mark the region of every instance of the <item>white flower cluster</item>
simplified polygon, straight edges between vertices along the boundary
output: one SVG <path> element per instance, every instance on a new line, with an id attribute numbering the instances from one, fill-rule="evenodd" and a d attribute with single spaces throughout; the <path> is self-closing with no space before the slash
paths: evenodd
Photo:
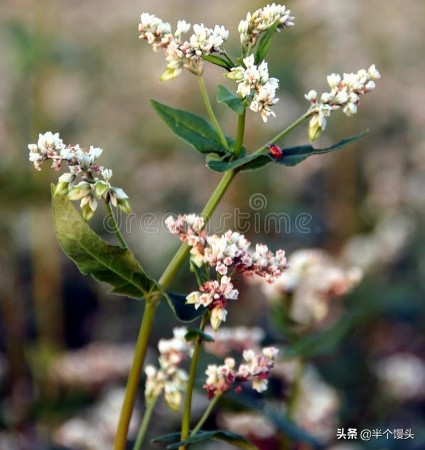
<path id="1" fill-rule="evenodd" d="M 191 247 L 191 261 L 199 267 L 205 265 L 215 268 L 219 280 L 208 281 L 201 286 L 199 291 L 193 292 L 187 296 L 187 303 L 195 305 L 195 309 L 202 306 L 211 310 L 210 322 L 213 329 L 217 330 L 221 323 L 226 320 L 227 310 L 226 312 L 227 299 L 236 300 L 239 292 L 234 288 L 230 277 L 236 273 L 251 277 L 255 275 L 263 278 L 270 283 L 274 282 L 283 272 L 287 267 L 285 252 L 279 249 L 274 255 L 265 244 L 256 244 L 255 252 L 250 250 L 250 242 L 241 234 L 230 230 L 223 235 L 208 235 L 202 228 L 204 224 L 203 219 L 193 214 L 180 216 L 176 219 L 170 215 L 166 220 L 166 224 L 171 233 Z"/>
<path id="2" fill-rule="evenodd" d="M 73 351 L 64 352 L 54 357 L 49 368 L 49 376 L 57 383 L 63 386 L 76 387 L 87 389 L 98 389 L 106 384 L 126 378 L 131 367 L 134 353 L 134 348 L 129 345 L 118 345 L 103 343 L 92 343 L 86 347 Z"/>
<path id="3" fill-rule="evenodd" d="M 102 393 L 101 399 L 93 405 L 85 409 L 77 415 L 72 417 L 62 424 L 54 431 L 52 437 L 55 444 L 61 447 L 86 450 L 112 449 L 114 444 L 114 440 L 122 406 L 125 394 L 125 389 L 120 387 L 113 387 Z M 137 410 L 133 412 L 129 426 L 129 439 L 135 438 L 141 419 L 140 414 Z M 19 447 L 7 447 L 0 446 L 1 449 L 15 450 Z M 23 448 L 20 444 L 19 448 Z"/>
<path id="4" fill-rule="evenodd" d="M 106 202 L 110 202 L 114 207 L 118 207 L 128 214 L 131 210 L 127 194 L 120 188 L 114 187 L 109 183 L 113 171 L 95 163 L 104 150 L 92 146 L 88 149 L 80 148 L 79 144 L 72 146 L 66 146 L 60 138 L 58 133 L 47 132 L 39 135 L 38 144 L 29 144 L 29 159 L 34 165 L 37 170 L 41 170 L 41 164 L 48 159 L 52 161 L 51 167 L 57 171 L 61 169 L 63 163 L 67 164 L 70 171 L 60 176 L 55 191 L 56 195 L 66 196 L 71 200 L 81 200 L 80 206 L 85 220 L 91 219 L 97 208 L 97 199 L 103 198 Z"/>
<path id="5" fill-rule="evenodd" d="M 327 318 L 331 300 L 346 295 L 361 281 L 362 273 L 360 269 L 354 268 L 343 269 L 323 251 L 312 249 L 305 249 L 294 252 L 289 258 L 289 267 L 273 285 L 264 284 L 263 288 L 267 297 L 272 300 L 280 300 L 289 296 L 291 297 L 289 314 L 292 320 L 304 326 L 318 325 Z"/>
<path id="6" fill-rule="evenodd" d="M 269 108 L 276 104 L 279 100 L 276 96 L 276 91 L 279 85 L 279 80 L 273 77 L 269 77 L 268 66 L 265 61 L 261 62 L 258 66 L 254 64 L 254 55 L 253 54 L 243 59 L 244 66 L 239 66 L 231 69 L 230 73 L 225 76 L 234 80 L 238 83 L 237 93 L 243 98 L 250 98 L 250 109 L 255 112 L 259 112 L 264 122 L 267 122 L 269 116 L 271 115 L 275 117 L 275 113 Z"/>
<path id="7" fill-rule="evenodd" d="M 290 10 L 287 10 L 285 6 L 273 3 L 267 5 L 263 8 L 257 10 L 252 14 L 248 12 L 245 20 L 241 20 L 239 24 L 238 30 L 240 34 L 240 40 L 243 46 L 254 46 L 260 34 L 269 29 L 278 21 L 277 31 L 286 27 L 294 26 L 294 18 L 290 14 Z"/>
<path id="8" fill-rule="evenodd" d="M 192 350 L 192 345 L 185 340 L 186 328 L 175 328 L 173 331 L 173 338 L 168 340 L 161 339 L 158 344 L 159 354 L 159 369 L 151 365 L 146 366 L 145 371 L 146 376 L 145 393 L 146 402 L 151 402 L 164 392 L 165 400 L 169 407 L 174 410 L 178 410 L 182 399 L 182 393 L 185 391 L 188 377 L 187 372 L 179 367 L 191 354 Z"/>
<path id="9" fill-rule="evenodd" d="M 164 49 L 168 65 L 161 77 L 161 81 L 166 81 L 179 75 L 184 67 L 195 72 L 199 72 L 201 66 L 200 57 L 216 53 L 220 54 L 224 53 L 223 46 L 224 42 L 228 39 L 229 32 L 222 26 L 217 25 L 213 28 L 209 28 L 202 24 L 195 24 L 193 27 L 193 33 L 188 40 L 184 40 L 183 35 L 189 32 L 191 24 L 183 20 L 178 21 L 176 30 L 173 34 L 170 24 L 153 15 L 144 12 L 141 16 L 141 21 L 139 25 L 140 38 L 146 40 L 151 44 L 154 51 Z"/>
<path id="10" fill-rule="evenodd" d="M 365 94 L 375 89 L 375 80 L 380 79 L 380 74 L 374 65 L 371 65 L 368 70 L 362 69 L 355 73 L 344 73 L 342 77 L 337 74 L 332 74 L 327 77 L 327 81 L 331 90 L 322 94 L 319 99 L 318 93 L 314 90 L 310 90 L 305 96 L 311 103 L 310 111 L 312 114 L 309 125 L 309 140 L 314 141 L 326 127 L 326 119 L 332 111 L 342 108 L 342 111 L 348 116 L 356 114 L 361 95 Z"/>
<path id="11" fill-rule="evenodd" d="M 232 273 L 242 273 L 249 277 L 256 275 L 271 283 L 281 276 L 287 265 L 285 254 L 284 250 L 278 250 L 274 255 L 265 244 L 256 244 L 255 252 L 251 250 L 251 244 L 242 234 L 229 230 L 224 235 L 209 235 L 202 229 L 204 222 L 202 218 L 193 214 L 175 217 L 169 216 L 166 220 L 166 224 L 170 232 L 191 247 L 191 260 L 199 267 L 205 264 L 215 268 L 218 274 L 231 276 Z"/>
<path id="12" fill-rule="evenodd" d="M 253 350 L 248 349 L 243 352 L 243 358 L 245 362 L 241 364 L 236 369 L 236 361 L 232 358 L 226 358 L 223 365 L 209 365 L 206 371 L 207 379 L 203 387 L 207 390 L 209 399 L 216 395 L 221 394 L 233 388 L 235 384 L 251 380 L 252 382 L 252 388 L 258 392 L 262 392 L 266 390 L 268 386 L 268 377 L 271 369 L 274 365 L 274 361 L 278 351 L 275 347 L 267 347 L 263 349 L 261 354 L 258 354 Z"/>
<path id="13" fill-rule="evenodd" d="M 262 328 L 258 327 L 249 328 L 244 326 L 238 326 L 240 327 L 231 328 L 223 327 L 215 332 L 210 328 L 206 328 L 205 332 L 210 335 L 213 335 L 214 341 L 212 342 L 205 342 L 205 349 L 210 353 L 218 357 L 223 357 L 229 354 L 230 352 L 235 351 L 239 353 L 249 348 L 257 348 L 266 335 Z"/>
<path id="14" fill-rule="evenodd" d="M 338 413 L 340 406 L 340 399 L 337 390 L 323 380 L 318 371 L 311 365 L 305 365 L 298 359 L 278 361 L 273 372 L 276 377 L 281 376 L 287 385 L 292 385 L 298 378 L 298 389 L 292 405 L 292 417 L 296 424 L 309 433 L 327 443 L 334 438 L 338 423 Z"/>

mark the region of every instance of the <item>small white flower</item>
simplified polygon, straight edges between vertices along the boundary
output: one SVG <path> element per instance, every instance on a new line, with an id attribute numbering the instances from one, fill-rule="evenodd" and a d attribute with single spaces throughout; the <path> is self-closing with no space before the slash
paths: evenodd
<path id="1" fill-rule="evenodd" d="M 54 151 L 61 151 L 64 146 L 63 142 L 60 138 L 58 133 L 54 134 L 50 131 L 43 134 L 39 134 L 39 137 L 37 145 L 42 154 L 45 154 Z"/>
<path id="2" fill-rule="evenodd" d="M 368 74 L 371 79 L 374 80 L 381 78 L 381 76 L 379 72 L 376 68 L 375 65 L 371 65 L 368 69 Z"/>
<path id="3" fill-rule="evenodd" d="M 88 152 L 88 156 L 90 159 L 92 164 L 97 158 L 99 158 L 100 157 L 103 151 L 104 150 L 100 148 L 96 148 L 92 146 L 90 146 L 90 148 Z"/>
<path id="4" fill-rule="evenodd" d="M 317 99 L 318 94 L 317 93 L 315 90 L 311 90 L 307 93 L 309 94 L 305 94 L 305 98 L 311 102 L 316 101 Z"/>
<path id="5" fill-rule="evenodd" d="M 175 31 L 174 35 L 179 41 L 181 38 L 182 34 L 188 33 L 187 32 L 190 30 L 191 26 L 192 25 L 184 20 L 179 20 L 177 23 L 176 31 Z"/>
<path id="6" fill-rule="evenodd" d="M 101 172 L 102 177 L 106 180 L 105 181 L 109 182 L 113 174 L 112 170 L 110 169 L 103 169 Z"/>
<path id="7" fill-rule="evenodd" d="M 331 89 L 338 87 L 338 86 L 341 81 L 341 76 L 337 74 L 333 73 L 327 76 L 327 81 Z"/>

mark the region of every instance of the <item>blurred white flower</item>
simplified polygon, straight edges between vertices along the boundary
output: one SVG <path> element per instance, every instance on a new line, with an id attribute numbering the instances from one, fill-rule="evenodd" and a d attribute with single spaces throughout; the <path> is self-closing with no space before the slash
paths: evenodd
<path id="1" fill-rule="evenodd" d="M 301 375 L 296 396 L 291 411 L 293 420 L 301 427 L 313 435 L 326 442 L 330 441 L 335 435 L 338 423 L 338 412 L 340 404 L 338 393 L 335 389 L 323 381 L 319 374 L 313 366 L 308 366 L 302 367 L 302 363 L 298 360 L 278 361 L 275 366 L 274 374 L 283 378 L 291 385 Z"/>
<path id="2" fill-rule="evenodd" d="M 305 249 L 294 252 L 288 259 L 289 268 L 272 284 L 262 283 L 262 287 L 267 297 L 272 301 L 281 301 L 290 298 L 289 305 L 289 316 L 297 323 L 306 326 L 311 326 L 319 324 L 327 318 L 331 299 L 346 295 L 359 283 L 362 277 L 362 271 L 356 267 L 346 268 L 342 267 L 323 251 L 314 249 Z"/>
<path id="3" fill-rule="evenodd" d="M 186 388 L 188 376 L 186 372 L 180 368 L 181 364 L 191 355 L 193 345 L 185 340 L 186 328 L 175 328 L 173 331 L 173 338 L 169 339 L 161 339 L 158 344 L 158 349 L 160 354 L 158 359 L 159 365 L 159 369 L 149 364 L 145 369 L 146 380 L 145 383 L 145 399 L 147 403 L 152 402 L 164 392 L 165 401 L 170 408 L 174 410 L 178 410 L 182 400 L 182 394 Z"/>
<path id="4" fill-rule="evenodd" d="M 49 376 L 56 382 L 62 385 L 72 387 L 78 387 L 86 389 L 96 389 L 108 383 L 126 378 L 131 367 L 134 351 L 133 345 L 124 345 L 101 343 L 93 343 L 79 350 L 66 352 L 58 355 L 53 359 L 49 369 Z"/>
<path id="5" fill-rule="evenodd" d="M 374 371 L 382 383 L 384 388 L 391 396 L 400 400 L 407 400 L 419 397 L 425 397 L 425 361 L 412 354 L 404 353 L 398 353 L 382 359 L 374 365 Z"/>
<path id="6" fill-rule="evenodd" d="M 61 425 L 53 434 L 53 438 L 54 442 L 60 445 L 81 450 L 91 450 L 108 449 L 112 448 L 120 414 L 122 403 L 124 399 L 125 392 L 124 388 L 112 388 L 104 393 L 98 403 L 88 409 L 80 415 L 70 419 Z M 129 429 L 129 437 L 135 436 L 140 420 L 140 416 L 137 410 L 133 412 Z"/>
<path id="7" fill-rule="evenodd" d="M 206 328 L 205 332 L 214 338 L 214 342 L 205 342 L 205 349 L 216 356 L 223 357 L 233 351 L 240 353 L 247 348 L 258 348 L 260 342 L 264 339 L 265 333 L 263 329 L 258 327 L 249 328 L 247 327 L 241 326 L 232 328 L 222 327 L 215 332 L 210 328 Z"/>

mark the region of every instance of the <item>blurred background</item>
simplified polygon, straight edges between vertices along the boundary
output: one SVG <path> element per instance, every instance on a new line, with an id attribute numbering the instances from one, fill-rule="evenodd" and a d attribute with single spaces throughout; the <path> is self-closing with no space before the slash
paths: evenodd
<path id="1" fill-rule="evenodd" d="M 151 275 L 158 277 L 179 243 L 164 231 L 162 221 L 169 213 L 200 212 L 220 177 L 206 168 L 202 157 L 174 138 L 150 108 L 149 98 L 204 115 L 195 78 L 187 72 L 167 83 L 158 82 L 166 61 L 138 38 L 137 26 L 141 12 L 150 12 L 175 25 L 178 19 L 209 25 L 222 24 L 231 32 L 227 48 L 231 54 L 239 49 L 237 25 L 247 12 L 265 6 L 265 2 L 241 0 L 208 2 L 178 0 L 170 2 L 134 1 L 0 0 L 0 198 L 2 210 L 0 217 L 0 450 L 69 448 L 80 449 L 110 448 L 143 307 L 142 302 L 107 295 L 107 289 L 82 276 L 61 251 L 54 236 L 50 209 L 49 184 L 58 178 L 47 166 L 37 173 L 29 162 L 27 146 L 45 131 L 59 132 L 65 143 L 104 148 L 102 163 L 114 170 L 114 182 L 129 194 L 134 213 L 130 221 L 121 216 L 122 228 L 133 249 Z M 331 432 L 325 439 L 328 449 L 337 444 L 336 428 L 411 429 L 416 438 L 348 442 L 351 449 L 425 449 L 425 227 L 425 59 L 425 2 L 414 0 L 403 6 L 396 0 L 322 0 L 297 0 L 286 4 L 295 17 L 295 26 L 276 37 L 268 58 L 271 75 L 280 79 L 279 102 L 275 109 L 277 117 L 264 126 L 259 115 L 249 114 L 245 145 L 252 151 L 308 109 L 305 92 L 326 90 L 326 74 L 356 71 L 375 63 L 382 75 L 375 91 L 363 98 L 357 115 L 349 118 L 335 112 L 317 145 L 327 145 L 370 128 L 369 136 L 338 153 L 311 158 L 293 169 L 272 167 L 264 171 L 239 175 L 224 199 L 210 227 L 218 232 L 237 227 L 255 242 L 265 242 L 273 249 L 284 248 L 288 254 L 304 248 L 322 248 L 340 263 L 364 270 L 363 282 L 344 300 L 340 320 L 348 324 L 329 346 L 310 353 L 322 381 L 339 397 Z M 279 332 L 268 322 L 265 296 L 256 286 L 243 289 L 244 307 L 231 306 L 229 324 L 263 327 L 279 341 Z M 152 343 L 152 362 L 158 337 L 171 337 L 176 321 L 165 304 L 160 307 Z M 175 430 L 178 418 L 161 408 L 156 415 L 151 436 Z M 224 82 L 221 70 L 207 66 L 204 77 L 213 98 L 216 84 Z M 215 109 L 227 133 L 234 133 L 235 118 L 222 104 Z M 281 144 L 292 145 L 307 143 L 304 125 Z M 271 213 L 285 214 L 284 226 L 266 226 L 265 216 Z M 177 292 L 194 283 L 184 270 L 173 287 Z M 111 240 L 98 213 L 91 223 L 97 232 Z M 217 415 L 212 419 L 230 424 L 230 418 Z"/>

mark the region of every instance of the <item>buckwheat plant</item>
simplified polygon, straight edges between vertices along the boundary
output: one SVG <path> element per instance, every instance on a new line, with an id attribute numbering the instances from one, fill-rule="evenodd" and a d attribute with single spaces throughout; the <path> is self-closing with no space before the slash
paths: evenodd
<path id="1" fill-rule="evenodd" d="M 220 330 L 227 317 L 229 302 L 241 303 L 238 286 L 245 279 L 259 279 L 272 286 L 287 272 L 288 265 L 284 250 L 271 251 L 264 243 L 252 244 L 239 232 L 230 230 L 221 235 L 207 234 L 205 226 L 234 178 L 239 172 L 261 169 L 270 164 L 289 167 L 297 165 L 310 156 L 336 150 L 363 137 L 365 133 L 345 139 L 329 147 L 317 148 L 309 145 L 278 147 L 279 141 L 304 122 L 308 120 L 308 138 L 314 142 L 325 129 L 326 122 L 333 111 L 340 109 L 348 116 L 355 114 L 361 97 L 375 88 L 375 81 L 381 76 L 373 65 L 354 74 L 328 75 L 329 91 L 320 96 L 312 89 L 305 97 L 310 103 L 306 112 L 257 149 L 251 149 L 244 139 L 247 112 L 258 113 L 265 124 L 270 120 L 279 121 L 274 108 L 278 100 L 279 80 L 270 74 L 266 59 L 271 42 L 279 34 L 294 25 L 294 18 L 285 6 L 273 3 L 248 14 L 238 25 L 240 52 L 231 56 L 225 48 L 231 33 L 222 26 L 208 27 L 202 23 L 192 25 L 180 19 L 175 27 L 152 14 L 142 13 L 139 26 L 140 39 L 146 41 L 154 51 L 163 53 L 167 64 L 159 80 L 169 81 L 186 71 L 196 79 L 209 119 L 151 100 L 152 107 L 174 134 L 206 157 L 206 165 L 212 171 L 224 173 L 202 212 L 177 215 L 165 220 L 169 230 L 182 244 L 158 280 L 149 276 L 128 247 L 115 219 L 114 206 L 127 213 L 131 211 L 128 197 L 122 189 L 111 185 L 112 171 L 97 162 L 103 150 L 64 144 L 58 133 L 41 133 L 37 143 L 29 145 L 29 158 L 38 171 L 46 160 L 54 170 L 67 169 L 52 189 L 53 212 L 56 235 L 63 250 L 76 264 L 82 273 L 110 284 L 114 293 L 145 301 L 145 308 L 115 439 L 114 450 L 125 450 L 127 442 L 127 433 L 139 386 L 156 310 L 160 300 L 165 298 L 179 321 L 185 322 L 199 321 L 199 325 L 176 329 L 172 338 L 159 340 L 159 364 L 145 366 L 145 413 L 134 448 L 142 448 L 149 421 L 158 398 L 163 394 L 168 405 L 177 412 L 183 404 L 180 432 L 156 438 L 159 442 L 171 441 L 169 448 L 187 449 L 192 443 L 213 439 L 222 439 L 242 448 L 257 448 L 244 438 L 226 431 L 204 431 L 202 427 L 220 398 L 231 389 L 240 392 L 248 381 L 256 392 L 266 391 L 278 351 L 273 345 L 260 349 L 254 335 L 246 342 L 252 342 L 252 348 L 221 345 L 220 360 L 204 369 L 206 376 L 202 384 L 210 403 L 198 423 L 191 427 L 191 405 L 201 351 L 213 347 L 215 335 L 220 342 Z M 215 114 L 204 83 L 203 74 L 210 64 L 220 67 L 229 86 L 219 85 L 217 89 L 217 102 L 229 108 L 237 117 L 235 136 L 225 136 Z M 111 245 L 100 238 L 87 224 L 97 211 L 99 202 L 104 203 L 120 245 Z M 187 258 L 198 287 L 182 294 L 170 293 L 170 285 Z M 73 207 L 72 200 L 80 200 L 81 214 Z M 239 342 L 236 337 L 225 342 Z"/>

